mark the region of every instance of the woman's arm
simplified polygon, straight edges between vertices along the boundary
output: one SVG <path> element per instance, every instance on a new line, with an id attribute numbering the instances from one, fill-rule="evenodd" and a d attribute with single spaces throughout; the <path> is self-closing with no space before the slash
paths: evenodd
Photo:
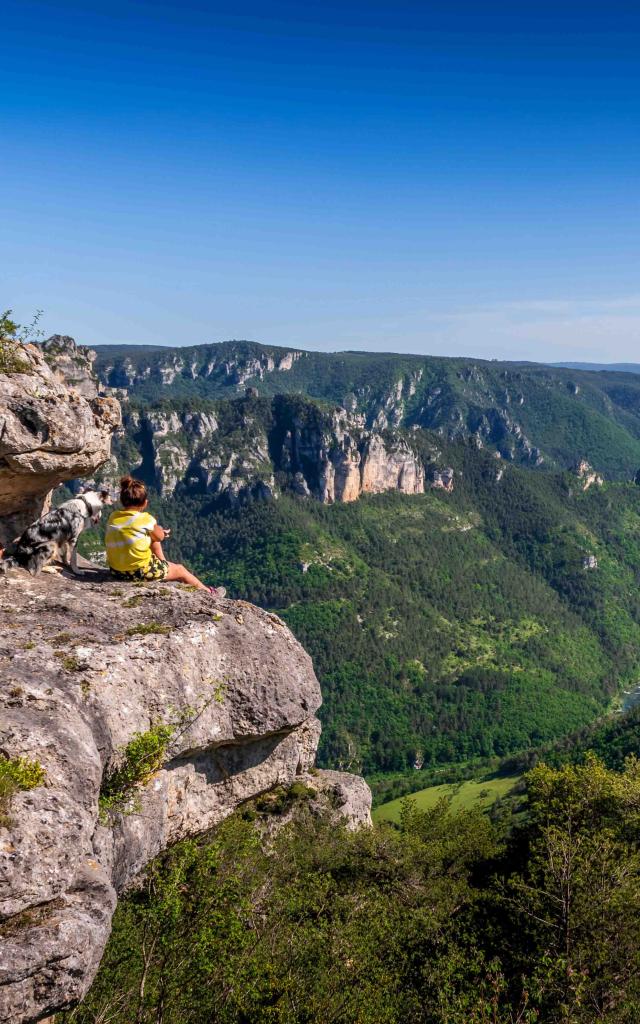
<path id="1" fill-rule="evenodd" d="M 170 530 L 166 530 L 157 524 L 156 524 L 150 532 L 150 536 L 153 540 L 158 541 L 162 541 L 170 535 Z"/>

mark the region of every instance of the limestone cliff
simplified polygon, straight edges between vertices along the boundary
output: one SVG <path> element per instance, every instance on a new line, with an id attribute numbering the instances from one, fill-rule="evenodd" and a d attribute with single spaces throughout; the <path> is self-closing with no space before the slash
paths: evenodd
<path id="1" fill-rule="evenodd" d="M 407 437 L 398 431 L 381 431 L 367 427 L 363 417 L 339 407 L 327 412 L 301 396 L 276 396 L 273 400 L 250 395 L 216 408 L 148 407 L 125 409 L 124 428 L 116 447 L 122 469 L 132 466 L 165 496 L 176 493 L 208 494 L 232 504 L 273 497 L 288 491 L 327 503 L 355 501 L 362 494 L 396 490 L 410 495 L 424 492 L 426 469 Z M 117 477 L 117 467 L 113 468 L 111 480 Z"/>
<path id="2" fill-rule="evenodd" d="M 14 797 L 8 827 L 0 828 L 0 918 L 4 934 L 0 959 L 0 1019 L 12 1022 L 34 1021 L 78 1000 L 90 985 L 108 936 L 117 894 L 168 844 L 211 828 L 248 798 L 303 776 L 313 765 L 320 728 L 315 715 L 322 699 L 309 657 L 280 619 L 245 603 L 226 601 L 216 608 L 209 596 L 159 584 L 126 589 L 112 583 L 44 576 L 34 580 L 17 571 L 0 584 L 1 755 L 35 760 L 46 770 L 44 785 Z M 122 761 L 128 742 L 162 723 L 173 731 L 158 771 L 114 810 L 100 816 L 100 788 Z M 370 797 L 364 782 L 352 776 L 329 773 L 325 780 L 352 825 L 369 822 Z"/>
<path id="3" fill-rule="evenodd" d="M 20 347 L 20 357 L 25 367 L 24 372 L 0 373 L 0 544 L 7 543 L 42 512 L 52 488 L 64 481 L 90 474 L 109 458 L 112 432 L 120 421 L 120 406 L 113 397 L 99 397 L 94 383 L 92 393 L 87 391 L 86 361 L 80 352 L 78 370 L 81 386 L 79 390 L 64 383 L 62 374 L 50 366 L 45 354 L 38 346 L 29 345 Z"/>
<path id="4" fill-rule="evenodd" d="M 296 350 L 270 346 L 262 346 L 251 342 L 239 341 L 219 344 L 184 347 L 177 349 L 150 346 L 146 349 L 125 350 L 119 349 L 112 352 L 108 346 L 103 348 L 99 360 L 100 379 L 109 387 L 122 388 L 168 387 L 177 381 L 198 381 L 233 389 L 243 389 L 247 382 L 263 380 L 267 375 L 289 372 L 304 353 Z"/>

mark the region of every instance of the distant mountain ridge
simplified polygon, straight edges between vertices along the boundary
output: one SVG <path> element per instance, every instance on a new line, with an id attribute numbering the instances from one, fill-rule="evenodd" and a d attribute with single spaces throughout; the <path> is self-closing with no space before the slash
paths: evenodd
<path id="1" fill-rule="evenodd" d="M 264 398 L 296 393 L 324 406 L 337 407 L 360 419 L 367 430 L 431 431 L 448 442 L 463 438 L 507 461 L 533 467 L 570 468 L 583 458 L 611 479 L 632 479 L 640 465 L 640 375 L 608 371 L 595 372 L 540 364 L 365 352 L 318 353 L 240 340 L 182 348 L 100 347 L 95 367 L 103 384 L 134 405 L 174 407 L 176 402 L 218 401 L 243 395 L 248 387 Z"/>
<path id="2" fill-rule="evenodd" d="M 604 371 L 640 374 L 640 363 L 601 363 L 579 362 L 560 362 L 549 364 L 549 365 L 560 368 L 576 369 L 591 372 L 600 372 Z"/>

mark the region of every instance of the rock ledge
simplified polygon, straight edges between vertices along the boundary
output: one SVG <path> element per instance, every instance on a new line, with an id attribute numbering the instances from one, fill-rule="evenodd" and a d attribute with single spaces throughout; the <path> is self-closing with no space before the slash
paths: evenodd
<path id="1" fill-rule="evenodd" d="M 279 618 L 244 602 L 225 601 L 217 607 L 209 596 L 164 584 L 133 586 L 100 581 L 99 574 L 75 580 L 48 574 L 35 579 L 13 571 L 0 584 L 1 754 L 37 760 L 46 770 L 46 785 L 17 795 L 11 809 L 11 826 L 0 831 L 0 1019 L 12 1024 L 39 1020 L 79 1000 L 91 984 L 107 939 L 117 897 L 153 857 L 174 841 L 212 828 L 244 801 L 278 785 L 288 785 L 313 766 L 320 728 L 315 714 L 322 700 L 309 657 Z M 162 722 L 175 727 L 162 767 L 138 793 L 126 811 L 100 822 L 98 800 L 102 778 L 115 768 L 130 738 Z M 334 772 L 321 775 L 351 825 L 369 823 L 370 793 L 360 778 Z"/>

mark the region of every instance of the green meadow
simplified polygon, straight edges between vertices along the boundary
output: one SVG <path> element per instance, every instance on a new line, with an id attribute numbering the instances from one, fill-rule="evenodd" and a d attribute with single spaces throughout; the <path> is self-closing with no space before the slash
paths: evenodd
<path id="1" fill-rule="evenodd" d="M 519 780 L 520 776 L 489 775 L 484 778 L 455 783 L 432 786 L 411 794 L 410 797 L 402 797 L 381 805 L 372 812 L 374 822 L 389 821 L 396 823 L 400 821 L 401 811 L 404 800 L 410 799 L 420 811 L 431 810 L 442 798 L 450 800 L 452 810 L 467 810 L 475 808 L 485 809 L 491 806 L 495 801 L 508 795 Z"/>

